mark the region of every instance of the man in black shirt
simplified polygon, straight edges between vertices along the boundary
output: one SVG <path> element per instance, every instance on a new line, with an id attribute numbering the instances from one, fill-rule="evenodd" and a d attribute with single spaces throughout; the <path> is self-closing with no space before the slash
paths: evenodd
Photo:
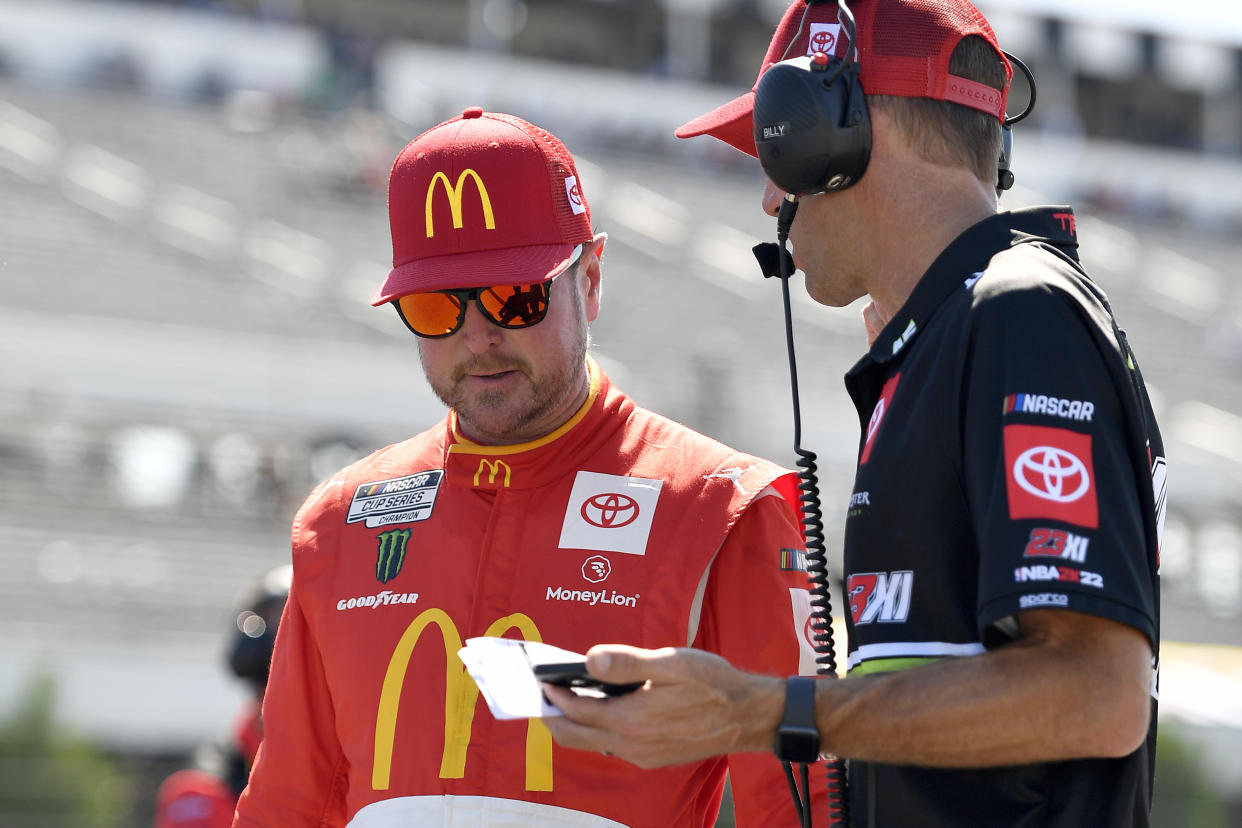
<path id="1" fill-rule="evenodd" d="M 609 645 L 592 648 L 587 667 L 605 682 L 650 681 L 640 692 L 600 702 L 548 688 L 567 718 L 547 720 L 556 740 L 568 746 L 607 751 L 647 768 L 774 745 L 783 759 L 828 754 L 849 759 L 850 806 L 856 826 L 1147 826 L 1155 750 L 1159 539 L 1164 517 L 1164 451 L 1139 368 L 1103 294 L 1078 263 L 1074 214 L 1064 206 L 998 213 L 998 167 L 1011 69 L 983 15 L 963 0 L 856 0 L 840 18 L 836 4 L 795 1 L 776 31 L 754 92 L 682 126 L 679 136 L 710 134 L 762 159 L 769 180 L 763 207 L 777 217 L 782 203 L 798 201 L 788 233 L 809 294 L 824 305 L 842 306 L 869 294 L 865 318 L 872 347 L 845 377 L 861 423 L 858 463 L 844 537 L 849 676 L 798 692 L 795 681 L 740 673 L 718 658 L 687 649 L 648 651 Z M 771 111 L 772 86 L 759 86 L 775 63 L 831 85 L 848 83 L 837 67 L 857 65 L 865 107 L 845 95 L 843 125 L 869 112 L 870 133 L 850 166 L 805 185 L 788 168 L 807 110 Z"/>

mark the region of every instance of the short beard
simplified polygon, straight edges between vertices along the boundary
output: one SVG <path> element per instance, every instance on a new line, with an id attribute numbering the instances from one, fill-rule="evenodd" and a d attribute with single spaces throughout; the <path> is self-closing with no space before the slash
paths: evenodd
<path id="1" fill-rule="evenodd" d="M 518 358 L 499 360 L 485 357 L 457 366 L 447 386 L 435 382 L 423 371 L 435 395 L 480 437 L 495 442 L 528 442 L 554 430 L 562 423 L 547 423 L 542 434 L 528 434 L 528 430 L 559 409 L 578 392 L 586 369 L 586 357 L 590 344 L 589 330 L 575 283 L 568 298 L 573 307 L 575 336 L 566 360 L 560 364 L 539 366 L 547 373 L 535 373 L 538 367 Z M 498 416 L 514 401 L 512 393 L 496 391 L 469 397 L 460 390 L 460 380 L 470 373 L 486 373 L 506 370 L 518 371 L 529 380 L 529 392 L 502 421 Z"/>

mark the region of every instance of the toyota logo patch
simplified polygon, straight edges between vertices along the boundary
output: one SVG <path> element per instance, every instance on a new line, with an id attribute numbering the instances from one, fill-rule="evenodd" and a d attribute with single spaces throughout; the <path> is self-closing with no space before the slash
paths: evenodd
<path id="1" fill-rule="evenodd" d="M 615 493 L 600 493 L 587 498 L 581 506 L 581 516 L 587 523 L 599 528 L 619 528 L 631 524 L 638 518 L 640 511 L 637 501 L 627 495 Z"/>
<path id="2" fill-rule="evenodd" d="M 1052 427 L 1013 424 L 1004 426 L 1003 433 L 1009 514 L 1010 519 L 1054 519 L 1089 528 L 1098 528 L 1098 507 L 1092 460 L 1092 436 L 1087 433 Z"/>
<path id="3" fill-rule="evenodd" d="M 652 531 L 653 519 L 660 513 L 659 502 L 662 480 L 579 470 L 574 477 L 573 485 L 564 504 L 565 511 L 558 544 L 560 548 L 642 556 L 646 554 L 648 541 Z M 597 573 L 583 572 L 588 579 Z"/>
<path id="4" fill-rule="evenodd" d="M 1082 497 L 1090 486 L 1090 478 L 1082 461 L 1072 453 L 1052 446 L 1036 446 L 1025 451 L 1015 461 L 1012 473 L 1019 486 L 1035 496 L 1059 503 L 1070 503 Z"/>
<path id="5" fill-rule="evenodd" d="M 827 54 L 832 54 L 835 44 L 835 37 L 830 31 L 818 31 L 810 39 L 810 47 L 813 52 L 821 52 Z"/>

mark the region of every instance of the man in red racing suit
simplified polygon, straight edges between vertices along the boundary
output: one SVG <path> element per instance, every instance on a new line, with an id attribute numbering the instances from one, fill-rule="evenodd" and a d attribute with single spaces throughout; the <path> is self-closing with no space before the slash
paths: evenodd
<path id="1" fill-rule="evenodd" d="M 561 749 L 540 720 L 497 721 L 478 703 L 479 691 L 456 655 L 465 638 L 502 635 L 583 652 L 596 642 L 620 640 L 644 647 L 695 646 L 718 653 L 740 668 L 780 675 L 815 672 L 807 631 L 810 608 L 791 475 L 772 463 L 740 453 L 636 405 L 585 355 L 586 325 L 598 313 L 602 234 L 594 236 L 571 158 L 555 138 L 519 119 L 473 109 L 417 138 L 397 159 L 390 182 L 395 267 L 375 301 L 392 301 L 418 339 L 425 374 L 450 411 L 436 427 L 350 465 L 314 490 L 292 522 L 294 581 L 279 632 L 264 709 L 265 738 L 234 826 L 303 826 L 712 826 L 729 773 L 739 827 L 798 824 L 781 765 L 768 753 L 739 754 L 648 772 L 611 756 Z M 558 220 L 550 267 L 472 259 L 469 268 L 443 267 L 471 255 L 512 256 L 487 234 L 544 212 Z M 533 302 L 517 319 L 482 294 L 518 292 L 477 286 L 486 271 L 488 283 L 534 285 Z M 419 302 L 459 302 L 438 317 Z M 437 199 L 441 188 L 453 208 L 453 232 Z M 436 271 L 401 266 L 436 259 Z M 552 394 L 558 375 L 566 378 L 567 392 Z M 411 235 L 422 248 L 410 257 Z M 544 360 L 564 370 L 543 372 Z"/>

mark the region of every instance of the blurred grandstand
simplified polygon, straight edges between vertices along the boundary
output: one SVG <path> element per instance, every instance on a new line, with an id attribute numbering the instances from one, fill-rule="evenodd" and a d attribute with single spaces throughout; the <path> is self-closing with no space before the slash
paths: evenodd
<path id="1" fill-rule="evenodd" d="M 131 3 L 0 0 L 0 721 L 39 669 L 56 677 L 61 719 L 111 750 L 136 755 L 181 752 L 226 723 L 243 691 L 226 677 L 222 651 L 236 593 L 258 573 L 287 559 L 288 520 L 312 484 L 349 460 L 431 425 L 443 412 L 423 384 L 414 344 L 394 314 L 366 303 L 389 264 L 384 185 L 390 161 L 409 138 L 472 103 L 515 113 L 554 130 L 575 153 L 597 226 L 609 232 L 604 313 L 592 331 L 598 359 L 638 401 L 750 451 L 790 462 L 789 399 L 778 286 L 761 280 L 748 248 L 774 231 L 758 206 L 762 180 L 756 164 L 711 141 L 675 142 L 674 126 L 747 88 L 785 0 L 394 0 Z M 1157 4 L 997 1 L 983 3 L 1005 46 L 1028 61 L 1040 82 L 1040 108 L 1018 131 L 1011 207 L 1050 201 L 1076 204 L 1086 265 L 1112 298 L 1159 403 L 1173 481 L 1163 561 L 1166 653 L 1161 713 L 1198 734 L 1216 786 L 1242 801 L 1242 701 L 1242 314 L 1237 235 L 1242 231 L 1242 20 L 1170 20 Z M 794 286 L 807 445 L 820 452 L 827 516 L 838 521 L 849 491 L 858 430 L 839 379 L 863 349 L 858 310 L 816 307 Z"/>

